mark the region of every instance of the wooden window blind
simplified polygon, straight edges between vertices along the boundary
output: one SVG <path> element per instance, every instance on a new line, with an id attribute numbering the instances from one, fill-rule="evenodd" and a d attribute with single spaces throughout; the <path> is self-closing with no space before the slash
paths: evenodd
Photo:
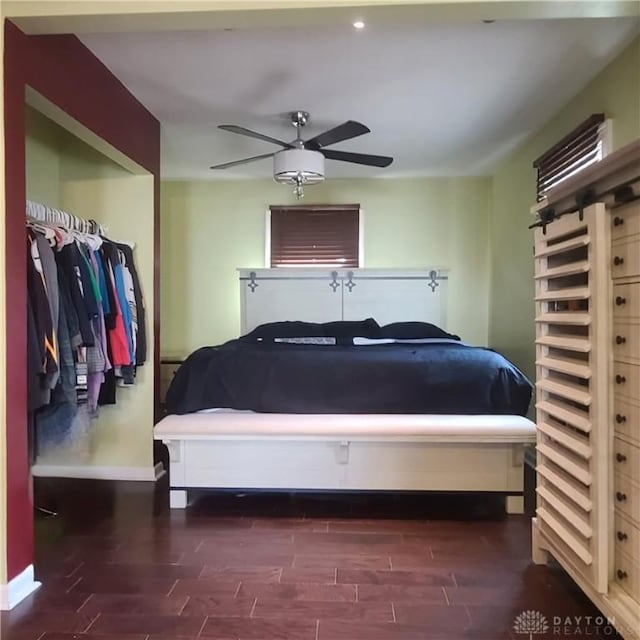
<path id="1" fill-rule="evenodd" d="M 343 205 L 279 206 L 271 206 L 271 267 L 320 266 L 359 267 L 359 204 Z"/>
<path id="2" fill-rule="evenodd" d="M 533 162 L 533 166 L 537 169 L 537 197 L 538 201 L 542 200 L 546 192 L 570 176 L 602 158 L 602 126 L 605 120 L 604 114 L 593 114 Z"/>

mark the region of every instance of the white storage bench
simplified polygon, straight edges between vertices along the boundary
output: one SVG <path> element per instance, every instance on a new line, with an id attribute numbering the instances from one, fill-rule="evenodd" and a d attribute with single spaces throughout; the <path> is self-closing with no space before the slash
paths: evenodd
<path id="1" fill-rule="evenodd" d="M 155 426 L 155 439 L 164 442 L 169 449 L 171 508 L 184 508 L 187 504 L 187 490 L 195 488 L 252 490 L 415 491 L 498 492 L 507 494 L 507 511 L 522 512 L 524 475 L 523 463 L 525 447 L 535 444 L 535 424 L 525 417 L 510 415 L 271 414 L 223 409 L 184 415 L 169 415 Z"/>

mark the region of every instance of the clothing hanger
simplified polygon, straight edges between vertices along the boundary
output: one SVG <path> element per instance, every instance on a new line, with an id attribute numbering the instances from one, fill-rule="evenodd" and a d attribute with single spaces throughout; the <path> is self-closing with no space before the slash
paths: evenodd
<path id="1" fill-rule="evenodd" d="M 27 225 L 43 234 L 47 240 L 51 241 L 56 239 L 56 234 L 54 228 L 40 222 L 36 220 L 27 219 Z"/>
<path id="2" fill-rule="evenodd" d="M 107 238 L 107 228 L 93 219 L 85 219 L 63 210 L 32 201 L 26 200 L 26 215 L 33 225 L 39 224 L 38 230 L 45 234 L 48 239 L 56 239 L 59 247 L 78 241 L 88 246 L 91 250 L 95 251 L 99 249 Z M 135 248 L 135 243 L 125 241 L 120 243 Z"/>

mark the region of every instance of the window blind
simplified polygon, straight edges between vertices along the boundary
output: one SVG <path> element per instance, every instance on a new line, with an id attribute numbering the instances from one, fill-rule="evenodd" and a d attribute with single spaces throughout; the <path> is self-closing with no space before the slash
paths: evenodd
<path id="1" fill-rule="evenodd" d="M 546 192 L 567 178 L 602 158 L 602 125 L 605 120 L 604 114 L 593 114 L 533 162 L 533 166 L 537 169 L 537 197 L 538 201 L 542 200 Z"/>
<path id="2" fill-rule="evenodd" d="M 358 267 L 359 245 L 359 204 L 347 205 L 271 206 L 271 267 L 319 266 Z"/>

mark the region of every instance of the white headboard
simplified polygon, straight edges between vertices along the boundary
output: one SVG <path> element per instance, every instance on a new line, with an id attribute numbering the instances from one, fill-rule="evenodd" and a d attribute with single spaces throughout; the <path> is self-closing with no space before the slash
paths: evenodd
<path id="1" fill-rule="evenodd" d="M 260 324 L 277 321 L 296 320 L 319 323 L 340 320 L 361 320 L 372 316 L 380 325 L 402 321 L 420 321 L 433 323 L 446 330 L 446 293 L 448 278 L 446 269 L 430 268 L 416 270 L 374 269 L 278 268 L 274 269 L 239 269 L 241 305 L 241 333 L 245 334 Z"/>

